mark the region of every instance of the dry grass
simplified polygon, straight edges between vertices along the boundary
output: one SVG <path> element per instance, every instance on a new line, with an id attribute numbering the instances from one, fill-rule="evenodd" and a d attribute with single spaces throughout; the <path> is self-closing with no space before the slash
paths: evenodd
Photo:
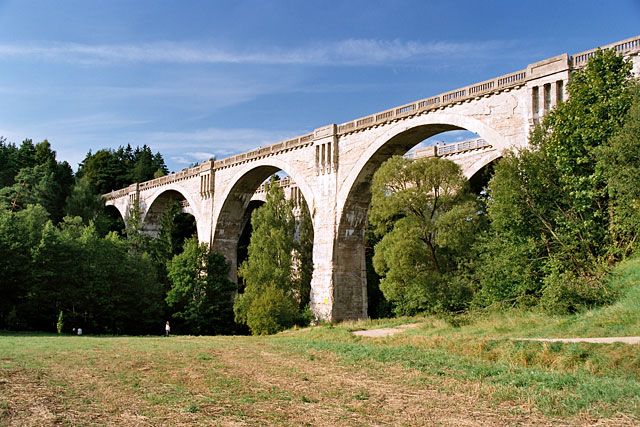
<path id="1" fill-rule="evenodd" d="M 0 336 L 0 425 L 17 426 L 75 425 L 304 425 L 332 426 L 339 425 L 540 425 L 574 424 L 631 425 L 636 421 L 627 414 L 615 414 L 608 418 L 596 417 L 583 413 L 559 420 L 543 415 L 532 401 L 510 395 L 510 389 L 481 381 L 473 381 L 373 360 L 354 361 L 330 350 L 299 348 L 288 343 L 290 339 L 313 342 L 313 331 L 302 331 L 274 337 L 217 337 L 115 338 L 33 336 Z"/>

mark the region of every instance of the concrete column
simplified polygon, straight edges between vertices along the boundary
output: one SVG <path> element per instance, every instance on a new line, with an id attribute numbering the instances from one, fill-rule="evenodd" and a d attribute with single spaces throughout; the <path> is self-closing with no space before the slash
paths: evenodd
<path id="1" fill-rule="evenodd" d="M 313 218 L 314 228 L 313 265 L 313 272 L 311 284 L 310 303 L 310 307 L 314 315 L 318 320 L 329 321 L 334 320 L 333 315 L 334 297 L 333 274 L 334 265 L 333 260 L 333 253 L 335 226 L 335 215 L 333 210 L 325 209 L 317 209 Z"/>
<path id="2" fill-rule="evenodd" d="M 367 318 L 367 288 L 365 250 L 365 234 L 367 226 L 368 207 L 370 198 L 367 185 L 367 189 L 353 194 L 346 206 L 336 233 L 333 248 L 333 277 L 334 295 L 333 314 L 332 319 L 336 321 Z"/>

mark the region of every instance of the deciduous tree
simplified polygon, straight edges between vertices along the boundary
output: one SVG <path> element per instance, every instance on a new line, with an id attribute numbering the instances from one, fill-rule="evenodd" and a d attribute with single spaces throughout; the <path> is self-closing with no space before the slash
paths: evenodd
<path id="1" fill-rule="evenodd" d="M 467 287 L 452 279 L 454 274 L 469 255 L 469 248 L 479 223 L 478 210 L 474 197 L 467 191 L 466 181 L 459 167 L 451 161 L 437 158 L 424 158 L 413 161 L 396 155 L 383 164 L 374 176 L 372 184 L 372 200 L 369 219 L 376 233 L 384 237 L 376 244 L 373 261 L 376 272 L 382 277 L 380 286 L 386 298 L 393 303 L 397 314 L 414 314 L 418 312 L 439 310 L 456 311 L 464 308 L 469 297 Z"/>

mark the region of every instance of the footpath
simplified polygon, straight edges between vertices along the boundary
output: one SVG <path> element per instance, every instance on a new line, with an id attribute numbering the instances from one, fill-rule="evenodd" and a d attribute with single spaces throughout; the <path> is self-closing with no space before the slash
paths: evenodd
<path id="1" fill-rule="evenodd" d="M 551 342 L 555 342 L 574 343 L 578 342 L 593 343 L 600 343 L 607 344 L 611 343 L 640 344 L 640 337 L 636 336 L 630 337 L 611 337 L 589 338 L 513 338 L 514 341 L 528 341 Z M 401 325 L 396 327 L 354 331 L 353 334 L 359 336 L 377 338 L 391 336 L 419 326 L 419 324 L 417 323 Z"/>

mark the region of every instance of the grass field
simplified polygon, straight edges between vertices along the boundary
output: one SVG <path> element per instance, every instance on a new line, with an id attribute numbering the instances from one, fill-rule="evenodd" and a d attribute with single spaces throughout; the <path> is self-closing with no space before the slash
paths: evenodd
<path id="1" fill-rule="evenodd" d="M 521 342 L 512 338 L 543 336 L 555 337 L 640 335 L 640 261 L 632 260 L 621 265 L 613 276 L 624 292 L 617 304 L 573 316 L 550 317 L 540 313 L 508 312 L 478 315 L 456 327 L 436 318 L 410 318 L 327 325 L 285 332 L 271 337 L 88 337 L 6 334 L 0 335 L 0 425 L 453 425 L 640 425 L 640 353 L 637 345 Z M 371 338 L 353 336 L 352 330 L 398 325 L 404 323 L 420 323 L 417 327 L 391 337 Z"/>

